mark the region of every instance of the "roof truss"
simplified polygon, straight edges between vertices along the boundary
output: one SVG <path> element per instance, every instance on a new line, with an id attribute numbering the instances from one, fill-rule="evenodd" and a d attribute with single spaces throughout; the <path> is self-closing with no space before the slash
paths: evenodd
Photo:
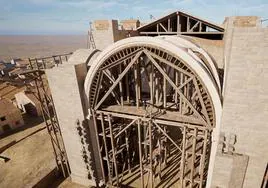
<path id="1" fill-rule="evenodd" d="M 140 27 L 137 29 L 140 33 L 140 35 L 154 36 L 159 35 L 180 35 L 178 34 L 191 35 L 196 36 L 204 38 L 222 38 L 224 33 L 224 28 L 216 24 L 209 22 L 205 20 L 180 11 L 178 11 L 153 21 L 152 22 Z"/>

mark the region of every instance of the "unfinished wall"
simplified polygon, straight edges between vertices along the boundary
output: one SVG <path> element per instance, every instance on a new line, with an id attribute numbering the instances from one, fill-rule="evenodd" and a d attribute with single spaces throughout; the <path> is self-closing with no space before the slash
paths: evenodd
<path id="1" fill-rule="evenodd" d="M 89 146 L 83 138 L 83 132 L 84 134 L 83 126 L 87 126 L 85 122 L 85 107 L 83 101 L 83 85 L 85 77 L 87 73 L 87 67 L 86 62 L 83 63 L 74 61 L 69 62 L 58 67 L 50 70 L 46 70 L 47 77 L 53 98 L 64 142 L 66 147 L 66 151 L 71 170 L 71 177 L 74 182 L 88 186 L 91 185 L 95 185 L 91 169 L 89 168 L 91 159 L 90 157 Z M 87 157 L 87 160 L 84 158 Z"/>
<path id="2" fill-rule="evenodd" d="M 103 50 L 104 48 L 108 46 L 114 42 L 114 38 L 113 33 L 115 28 L 118 28 L 118 22 L 115 20 L 95 20 L 93 25 L 93 29 L 92 32 L 95 44 L 97 49 Z"/>
<path id="3" fill-rule="evenodd" d="M 132 29 L 129 29 L 129 27 L 133 27 L 134 24 L 138 24 L 137 23 L 129 22 L 124 23 L 126 28 L 127 29 L 121 28 L 119 29 L 118 21 L 116 20 L 98 20 L 94 21 L 92 34 L 93 34 L 94 41 L 97 49 L 102 50 L 111 44 L 119 40 L 132 36 L 137 36 L 138 34 L 138 32 Z"/>
<path id="4" fill-rule="evenodd" d="M 229 29 L 230 34 L 228 39 L 229 47 L 226 52 L 226 56 L 228 59 L 226 70 L 227 72 L 225 80 L 225 91 L 223 105 L 223 111 L 221 132 L 226 135 L 231 134 L 235 135 L 234 152 L 249 157 L 248 165 L 246 171 L 243 186 L 245 188 L 260 187 L 262 182 L 265 170 L 268 160 L 268 142 L 267 138 L 268 132 L 268 127 L 267 123 L 268 117 L 268 99 L 267 95 L 268 91 L 268 53 L 268 29 L 256 27 L 236 27 L 233 29 Z M 229 179 L 229 187 L 234 187 L 233 179 Z M 214 173 L 213 179 L 219 178 L 220 174 Z M 221 187 L 223 186 L 213 181 L 213 187 L 217 186 Z M 215 166 L 215 167 L 223 161 L 219 159 Z M 230 164 L 229 169 L 235 168 Z M 244 174 L 236 174 L 242 176 Z"/>
<path id="5" fill-rule="evenodd" d="M 139 26 L 140 28 L 140 21 L 138 20 L 132 19 L 128 19 L 130 20 L 123 20 L 120 22 L 122 26 L 122 29 L 125 30 L 136 30 Z"/>

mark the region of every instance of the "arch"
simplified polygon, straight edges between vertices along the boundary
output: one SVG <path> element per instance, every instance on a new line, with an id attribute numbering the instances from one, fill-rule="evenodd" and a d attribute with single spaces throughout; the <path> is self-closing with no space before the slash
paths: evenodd
<path id="1" fill-rule="evenodd" d="M 105 127 L 112 133 L 111 125 L 113 120 L 112 115 L 118 118 L 126 117 L 126 123 L 119 132 L 109 135 L 116 138 L 135 123 L 139 128 L 137 134 L 141 134 L 140 127 L 141 122 L 152 133 L 151 127 L 158 131 L 178 149 L 178 153 L 186 151 L 184 147 L 187 142 L 183 141 L 187 135 L 194 134 L 196 138 L 192 138 L 193 152 L 196 144 L 198 135 L 200 130 L 202 137 L 203 156 L 207 156 L 206 144 L 211 147 L 210 154 L 211 158 L 209 168 L 212 168 L 213 160 L 216 150 L 216 144 L 218 137 L 221 114 L 222 106 L 221 108 L 220 86 L 218 80 L 218 75 L 216 69 L 208 55 L 200 48 L 186 40 L 178 37 L 132 37 L 115 43 L 107 48 L 95 59 L 92 62 L 85 81 L 85 90 L 89 104 L 89 113 L 93 116 L 95 126 L 100 126 L 102 131 L 99 135 L 104 136 L 104 144 L 107 151 Z M 116 95 L 122 95 L 127 92 L 122 89 L 122 79 L 126 80 L 126 76 L 131 68 L 134 68 L 130 75 L 134 82 L 129 84 L 135 86 L 133 97 L 134 102 L 137 109 L 141 109 L 141 103 L 148 100 L 141 97 L 142 89 L 137 92 L 139 85 L 145 85 L 148 81 L 150 92 L 150 110 L 152 111 L 159 108 L 162 115 L 160 119 L 151 113 L 150 117 L 145 115 L 136 114 L 135 116 L 130 113 L 126 114 L 122 107 L 118 112 L 119 107 L 124 105 L 124 101 L 128 97 L 122 96 L 116 100 Z M 167 83 L 172 91 L 172 95 L 175 99 L 172 98 L 168 101 L 175 101 L 179 95 L 180 106 L 175 108 L 176 115 L 171 118 L 176 118 L 176 122 L 170 120 L 168 115 L 174 114 L 171 109 L 167 104 L 167 95 L 162 88 L 162 96 L 152 97 L 152 89 L 160 82 L 167 88 Z M 178 126 L 183 136 L 179 141 L 183 143 L 180 147 L 161 127 L 161 122 L 163 125 L 172 124 Z M 108 101 L 117 105 L 117 111 L 112 111 L 116 108 L 109 108 L 107 114 L 102 108 L 108 97 L 113 95 L 114 100 Z M 138 73 L 146 72 L 147 66 L 153 73 L 147 76 L 147 81 L 138 81 Z M 100 94 L 102 79 L 104 75 L 108 81 L 107 88 L 102 90 L 102 94 Z M 116 161 L 116 153 L 112 143 L 112 161 Z M 172 75 L 182 75 L 180 84 L 175 82 L 176 76 Z M 110 67 L 117 67 L 121 70 L 112 70 L 117 73 L 110 72 Z M 199 52 L 203 57 L 198 57 L 193 51 Z M 161 107 L 157 107 L 157 101 L 161 99 Z M 142 69 L 138 68 L 141 62 L 145 63 Z M 192 179 L 191 186 L 194 182 L 192 177 L 195 170 L 191 171 Z M 182 113 L 181 109 L 184 104 L 186 110 Z M 207 178 L 210 182 L 211 176 L 210 171 Z M 118 92 L 113 93 L 114 89 L 118 87 Z M 183 164 L 187 157 L 180 162 L 184 168 Z M 128 110 L 133 110 L 133 108 L 128 106 Z M 199 185 L 204 185 L 201 179 Z M 106 150 L 106 159 L 109 154 Z M 156 147 L 151 145 L 150 153 L 152 151 L 152 147 Z M 189 180 L 181 178 L 184 182 Z M 187 128 L 190 133 L 185 133 Z M 116 162 L 111 165 L 116 167 Z M 168 73 L 168 69 L 174 71 Z M 182 175 L 184 178 L 184 172 L 180 172 Z M 149 80 L 153 81 L 150 86 Z M 212 146 L 209 144 L 212 140 Z M 157 78 L 160 74 L 161 78 Z M 108 121 L 107 125 L 104 121 Z M 150 140 L 152 144 L 152 136 Z M 142 170 L 143 165 L 140 164 Z M 108 174 L 110 175 L 109 169 Z"/>
<path id="2" fill-rule="evenodd" d="M 92 63 L 87 75 L 84 86 L 86 95 L 89 100 L 90 96 L 90 88 L 96 73 L 98 69 L 106 59 L 116 52 L 127 47 L 133 46 L 144 45 L 150 45 L 165 49 L 167 50 L 176 56 L 179 56 L 187 66 L 189 66 L 200 78 L 207 88 L 214 105 L 216 117 L 216 121 L 219 122 L 221 115 L 221 110 L 222 110 L 220 93 L 217 88 L 219 87 L 218 82 L 217 85 L 213 83 L 213 79 L 218 76 L 216 72 L 214 73 L 215 77 L 213 77 L 207 73 L 207 72 L 200 62 L 197 62 L 192 56 L 187 53 L 185 48 L 179 47 L 173 44 L 169 41 L 165 41 L 158 38 L 148 37 L 134 37 L 126 39 L 117 42 L 105 49 L 99 55 Z M 90 106 L 90 100 L 89 103 Z M 170 37 L 165 37 L 168 38 Z"/>

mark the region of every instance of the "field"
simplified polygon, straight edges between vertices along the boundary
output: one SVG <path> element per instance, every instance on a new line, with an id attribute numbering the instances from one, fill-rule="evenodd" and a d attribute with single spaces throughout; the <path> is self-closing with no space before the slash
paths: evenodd
<path id="1" fill-rule="evenodd" d="M 18 58 L 39 57 L 50 56 L 59 54 L 72 52 L 79 48 L 86 48 L 87 42 L 87 35 L 49 35 L 45 36 L 41 35 L 30 35 L 18 36 L 14 35 L 14 36 L 9 35 L 9 36 L 0 35 L 0 60 L 4 60 L 8 61 L 13 58 Z"/>

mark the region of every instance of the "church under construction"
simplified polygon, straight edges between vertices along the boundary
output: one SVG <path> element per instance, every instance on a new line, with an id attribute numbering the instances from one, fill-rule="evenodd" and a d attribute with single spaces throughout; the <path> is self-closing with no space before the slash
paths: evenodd
<path id="1" fill-rule="evenodd" d="M 89 33 L 88 49 L 79 49 L 64 63 L 44 71 L 48 80 L 56 117 L 51 117 L 51 124 L 60 125 L 54 134 L 60 136 L 64 142 L 52 138 L 57 163 L 63 173 L 71 176 L 72 181 L 86 186 L 133 187 L 187 187 L 254 188 L 267 186 L 268 164 L 268 60 L 268 28 L 262 27 L 260 18 L 252 16 L 227 17 L 223 24 L 219 25 L 184 12 L 177 11 L 144 25 L 137 20 L 126 20 L 119 23 L 115 20 L 95 20 Z"/>

